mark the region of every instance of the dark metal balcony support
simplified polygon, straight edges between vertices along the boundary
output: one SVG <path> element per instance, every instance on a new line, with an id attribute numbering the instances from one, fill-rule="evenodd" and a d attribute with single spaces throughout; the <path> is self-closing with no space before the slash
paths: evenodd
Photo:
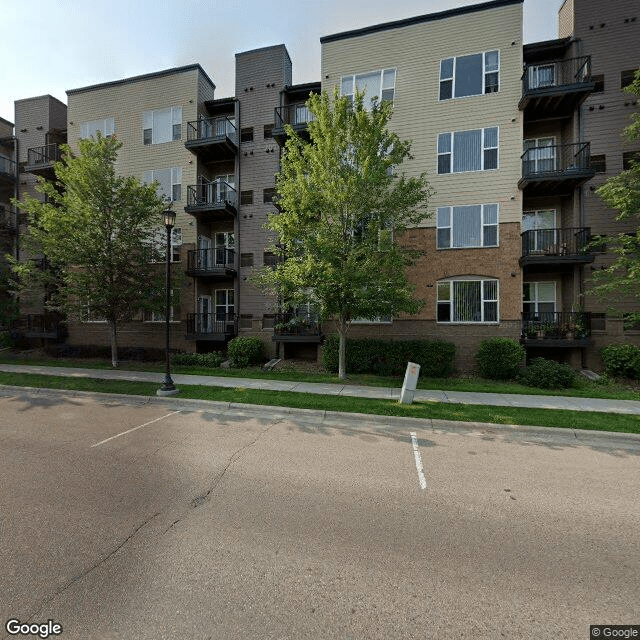
<path id="1" fill-rule="evenodd" d="M 218 247 L 209 249 L 191 250 L 187 252 L 187 275 L 195 277 L 213 277 L 217 276 L 228 277 L 232 277 L 236 274 L 235 261 L 235 250 L 223 247 Z"/>
<path id="2" fill-rule="evenodd" d="M 230 160 L 237 154 L 238 144 L 237 128 L 230 118 L 226 116 L 220 116 L 209 118 L 203 118 L 187 123 L 187 139 L 185 143 L 186 147 L 196 153 L 205 161 Z"/>
<path id="3" fill-rule="evenodd" d="M 538 264 L 578 263 L 586 264 L 594 261 L 594 254 L 590 251 L 588 246 L 591 238 L 590 228 L 558 228 L 529 230 L 522 233 L 522 254 L 519 265 L 524 266 Z"/>
<path id="4" fill-rule="evenodd" d="M 235 313 L 217 312 L 213 313 L 196 313 L 188 314 L 186 323 L 187 331 L 186 340 L 223 341 L 237 335 L 236 318 Z"/>
<path id="5" fill-rule="evenodd" d="M 62 156 L 61 152 L 60 145 L 56 143 L 52 143 L 45 145 L 28 149 L 27 163 L 26 170 L 32 173 L 51 170 L 55 162 L 60 161 Z"/>
<path id="6" fill-rule="evenodd" d="M 7 182 L 13 183 L 17 181 L 17 165 L 15 161 L 3 155 L 0 155 L 0 180 Z"/>
<path id="7" fill-rule="evenodd" d="M 274 127 L 272 134 L 280 146 L 283 146 L 286 140 L 286 136 L 285 125 L 290 125 L 298 134 L 305 135 L 307 131 L 309 122 L 316 119 L 304 102 L 299 102 L 275 108 L 274 119 Z"/>
<path id="8" fill-rule="evenodd" d="M 279 342 L 320 342 L 321 336 L 321 330 L 318 315 L 305 311 L 300 313 L 293 312 L 277 313 L 274 317 L 274 327 L 273 340 Z"/>
<path id="9" fill-rule="evenodd" d="M 541 312 L 539 313 L 522 313 L 522 343 L 528 347 L 585 347 L 590 345 L 592 313 L 588 312 Z"/>
<path id="10" fill-rule="evenodd" d="M 205 213 L 220 213 L 232 216 L 237 215 L 237 193 L 235 189 L 226 182 L 211 182 L 187 186 L 187 204 L 185 211 L 192 214 Z"/>

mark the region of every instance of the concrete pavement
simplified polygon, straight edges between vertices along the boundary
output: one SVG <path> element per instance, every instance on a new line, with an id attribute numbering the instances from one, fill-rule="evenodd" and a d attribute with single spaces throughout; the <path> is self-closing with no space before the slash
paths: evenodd
<path id="1" fill-rule="evenodd" d="M 446 403 L 530 408 L 556 409 L 640 415 L 640 401 L 568 397 L 560 396 L 528 395 L 428 390 L 417 390 L 414 397 L 416 401 L 428 401 Z M 181 374 L 172 374 L 175 385 L 196 385 L 267 390 L 382 399 L 400 399 L 400 387 L 373 387 L 358 385 L 319 383 Z M 162 383 L 162 375 L 155 372 L 143 372 L 115 370 L 0 364 L 0 371 L 16 373 L 30 373 L 68 377 L 85 377 L 103 379 L 153 382 Z"/>

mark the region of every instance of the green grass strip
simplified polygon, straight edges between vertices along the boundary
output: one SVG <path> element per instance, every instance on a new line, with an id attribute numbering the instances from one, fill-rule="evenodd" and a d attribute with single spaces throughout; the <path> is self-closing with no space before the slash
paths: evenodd
<path id="1" fill-rule="evenodd" d="M 180 385 L 180 397 L 205 400 L 345 412 L 405 417 L 440 419 L 464 422 L 484 422 L 489 423 L 584 429 L 629 433 L 640 433 L 640 417 L 632 415 L 494 406 L 417 402 L 411 405 L 403 405 L 393 400 L 374 399 L 240 388 L 226 388 L 197 385 Z M 0 384 L 31 387 L 135 395 L 154 396 L 160 385 L 161 379 L 156 383 L 86 378 L 67 378 L 35 374 L 13 374 L 0 372 Z"/>

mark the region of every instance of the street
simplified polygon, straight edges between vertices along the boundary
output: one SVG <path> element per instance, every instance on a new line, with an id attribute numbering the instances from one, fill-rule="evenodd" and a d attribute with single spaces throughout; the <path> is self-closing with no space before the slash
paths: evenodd
<path id="1" fill-rule="evenodd" d="M 253 412 L 209 410 L 205 404 L 55 393 L 5 392 L 0 396 L 0 484 L 0 598 L 1 638 L 12 638 L 5 625 L 10 618 L 28 624 L 59 623 L 62 639 L 349 639 L 430 638 L 589 639 L 589 624 L 640 624 L 640 439 L 581 437 L 569 432 L 480 428 L 395 419 L 318 418 L 311 412 L 285 416 L 257 406 Z"/>

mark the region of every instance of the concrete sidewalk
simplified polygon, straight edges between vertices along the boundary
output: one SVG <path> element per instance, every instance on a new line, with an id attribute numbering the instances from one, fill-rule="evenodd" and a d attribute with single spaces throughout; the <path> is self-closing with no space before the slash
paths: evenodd
<path id="1" fill-rule="evenodd" d="M 415 400 L 462 404 L 586 411 L 640 415 L 640 401 L 564 397 L 560 396 L 526 395 L 428 390 L 417 390 L 414 397 Z M 302 393 L 384 399 L 400 399 L 400 388 L 303 382 L 196 375 L 176 374 L 172 376 L 176 385 L 195 385 L 297 392 Z M 162 383 L 163 373 L 147 372 L 22 365 L 0 364 L 0 371 L 14 373 L 31 373 L 67 377 L 76 377 L 151 382 Z"/>

